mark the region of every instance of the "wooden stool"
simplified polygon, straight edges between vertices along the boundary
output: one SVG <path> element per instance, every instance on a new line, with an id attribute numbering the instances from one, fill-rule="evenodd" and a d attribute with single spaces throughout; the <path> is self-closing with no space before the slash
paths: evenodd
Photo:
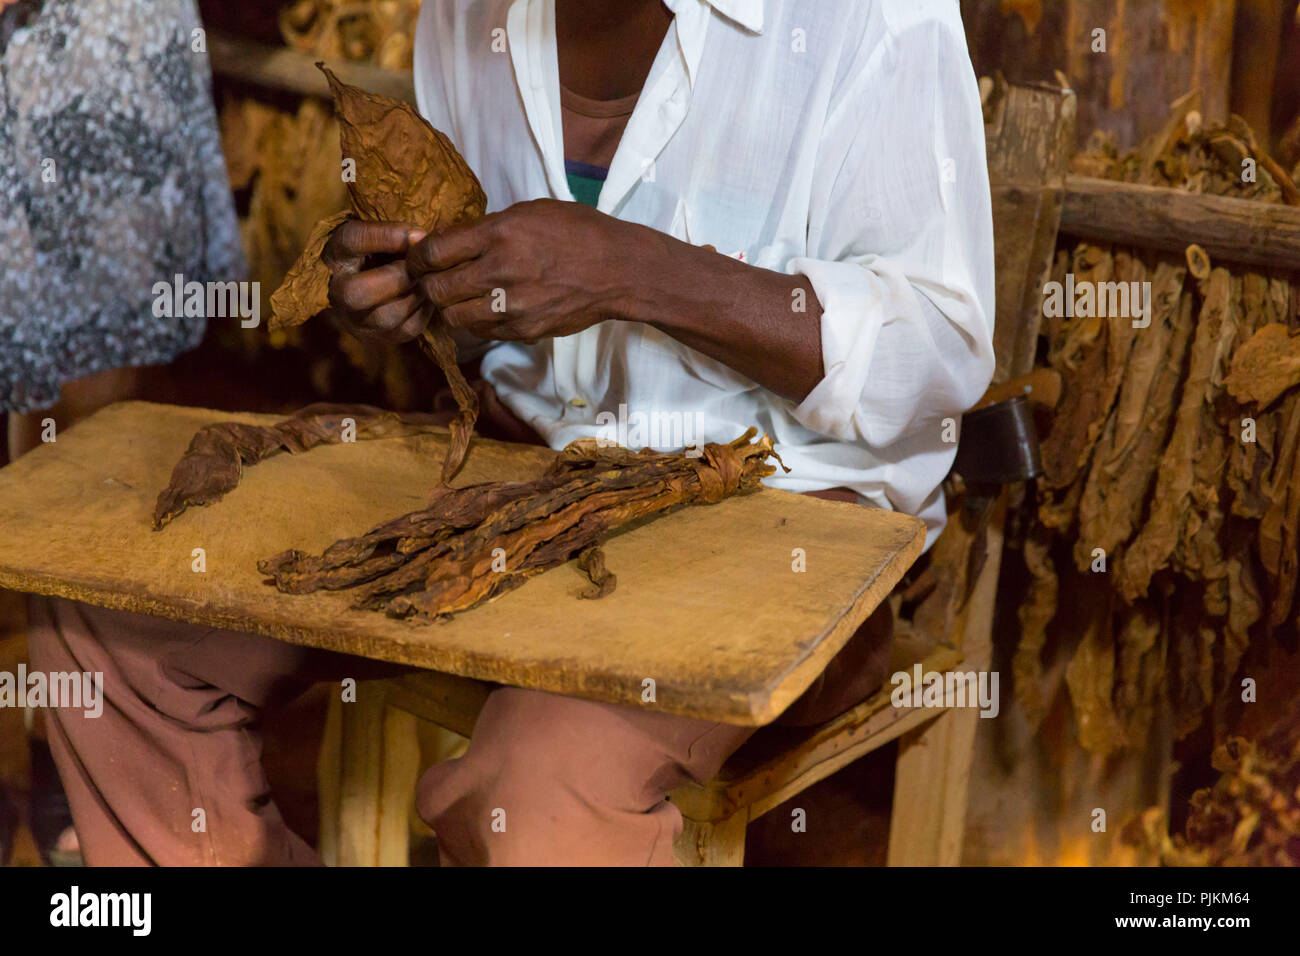
<path id="1" fill-rule="evenodd" d="M 763 728 L 706 784 L 681 787 L 669 797 L 682 811 L 685 826 L 675 848 L 682 865 L 741 865 L 747 823 L 851 762 L 901 737 L 889 858 L 891 864 L 955 864 L 960 848 L 975 710 L 894 708 L 888 684 L 867 700 L 818 728 Z M 421 718 L 467 738 L 491 687 L 485 683 L 428 671 L 392 680 L 360 683 L 355 703 L 332 702 L 320 759 L 321 855 L 330 865 L 405 866 L 409 860 L 410 821 L 420 764 L 415 721 Z M 925 672 L 950 670 L 963 658 L 955 648 L 941 646 L 922 659 L 910 640 L 898 640 L 892 670 L 905 670 L 919 660 Z M 963 669 L 978 671 L 987 668 L 987 632 L 982 652 L 969 649 Z M 991 573 L 982 586 L 990 592 L 997 575 Z"/>

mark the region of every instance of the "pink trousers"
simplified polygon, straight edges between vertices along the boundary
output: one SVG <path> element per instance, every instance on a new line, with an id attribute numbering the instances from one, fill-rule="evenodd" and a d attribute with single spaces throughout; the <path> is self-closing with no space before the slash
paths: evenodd
<path id="1" fill-rule="evenodd" d="M 282 865 L 319 863 L 313 848 L 287 827 L 273 802 L 261 763 L 260 711 L 268 705 L 291 698 L 317 681 L 360 680 L 403 672 L 398 667 L 231 631 L 209 629 L 56 599 L 30 600 L 30 654 L 34 671 L 103 673 L 103 710 L 89 717 L 84 709 L 56 708 L 47 712 L 50 743 L 68 795 L 85 859 L 90 865 Z M 442 864 L 669 865 L 682 817 L 665 795 L 688 780 L 705 781 L 754 730 L 517 688 L 499 688 L 490 694 L 465 757 L 427 769 L 419 783 L 417 810 L 436 831 Z M 865 697 L 884 681 L 892 622 L 886 610 L 870 619 L 804 696 L 783 717 L 786 723 L 819 723 Z"/>

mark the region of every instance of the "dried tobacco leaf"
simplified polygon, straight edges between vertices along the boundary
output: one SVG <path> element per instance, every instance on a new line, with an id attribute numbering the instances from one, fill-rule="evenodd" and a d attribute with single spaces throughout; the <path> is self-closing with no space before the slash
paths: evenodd
<path id="1" fill-rule="evenodd" d="M 589 438 L 567 445 L 544 476 L 531 482 L 497 482 L 443 491 L 429 508 L 396 518 L 359 537 L 338 541 L 318 557 L 291 550 L 259 562 L 259 570 L 271 577 L 280 590 L 291 593 L 358 588 L 354 607 L 382 610 L 393 616 L 433 621 L 472 608 L 575 556 L 581 556 L 599 595 L 609 593 L 614 580 L 591 549 L 616 529 L 687 504 L 705 504 L 754 489 L 776 469 L 767 460 L 777 457 L 766 435 L 755 441 L 753 428 L 728 445 L 707 444 L 701 457 L 604 447 Z"/>
<path id="2" fill-rule="evenodd" d="M 445 374 L 458 409 L 456 418 L 449 423 L 450 439 L 441 470 L 441 483 L 447 485 L 464 460 L 479 411 L 478 396 L 459 368 L 454 340 L 446 324 L 435 313 L 420 340 L 421 348 Z"/>
<path id="3" fill-rule="evenodd" d="M 329 69 L 318 63 L 332 90 L 340 128 L 340 142 L 343 156 L 356 161 L 356 176 L 347 186 L 358 218 L 375 221 L 412 222 L 431 233 L 441 232 L 452 225 L 481 217 L 486 209 L 486 198 L 477 178 L 445 134 L 433 128 L 414 108 L 402 100 L 368 92 L 340 81 Z"/>
<path id="4" fill-rule="evenodd" d="M 1139 601 L 1123 613 L 1119 621 L 1120 633 L 1117 640 L 1119 655 L 1119 672 L 1116 679 L 1115 710 L 1123 728 L 1123 739 L 1128 746 L 1138 747 L 1146 739 L 1154 716 L 1158 687 L 1164 675 L 1164 651 L 1161 641 L 1163 622 L 1156 604 L 1150 601 Z"/>
<path id="5" fill-rule="evenodd" d="M 593 585 L 579 594 L 582 599 L 600 599 L 615 591 L 618 577 L 606 569 L 604 551 L 598 546 L 592 546 L 579 554 L 575 562 L 578 568 L 587 574 Z"/>
<path id="6" fill-rule="evenodd" d="M 1110 754 L 1124 744 L 1123 730 L 1114 708 L 1116 643 L 1109 591 L 1102 593 L 1097 601 L 1090 602 L 1086 629 L 1066 669 L 1066 681 L 1072 702 L 1081 745 L 1088 751 L 1102 755 Z"/>
<path id="7" fill-rule="evenodd" d="M 1178 546 L 1191 512 L 1189 507 L 1195 478 L 1194 467 L 1202 434 L 1207 427 L 1217 431 L 1214 419 L 1214 403 L 1217 390 L 1213 383 L 1216 359 L 1220 359 L 1219 338 L 1227 310 L 1223 307 L 1203 309 L 1198 322 L 1173 433 L 1161 459 L 1152 506 L 1146 522 L 1119 564 L 1116 582 L 1120 593 L 1129 601 L 1146 592 L 1152 576 L 1168 564 Z M 1226 293 L 1229 276 L 1225 270 L 1215 268 L 1213 275 L 1218 289 Z"/>
<path id="8" fill-rule="evenodd" d="M 483 216 L 487 200 L 475 175 L 445 135 L 428 124 L 409 104 L 394 98 L 368 92 L 342 82 L 319 62 L 333 94 L 343 157 L 355 162 L 355 177 L 347 183 L 353 211 L 362 220 L 414 223 L 429 233 L 437 233 L 453 225 Z M 318 223 L 310 242 L 272 299 L 272 329 L 299 324 L 328 306 L 329 270 L 318 259 L 331 231 L 347 216 L 335 216 Z M 459 368 L 454 341 L 440 316 L 435 313 L 421 339 L 421 346 L 445 374 L 460 412 L 451 424 L 451 438 L 440 478 L 445 485 L 462 464 L 478 413 L 478 398 Z"/>
<path id="9" fill-rule="evenodd" d="M 1056 613 L 1058 605 L 1059 579 L 1050 552 L 1051 538 L 1045 525 L 1038 525 L 1024 542 L 1023 554 L 1026 567 L 1031 577 L 1027 594 L 1017 612 L 1021 626 L 1021 636 L 1013 657 L 1012 666 L 1015 695 L 1032 727 L 1037 728 L 1046 714 L 1042 683 L 1042 654 L 1047 642 L 1047 628 Z"/>
<path id="10" fill-rule="evenodd" d="M 1280 411 L 1284 417 L 1278 444 L 1277 457 L 1270 483 L 1269 505 L 1259 523 L 1259 551 L 1261 561 L 1272 582 L 1272 599 L 1267 620 L 1271 629 L 1284 624 L 1290 613 L 1297 581 L 1297 563 L 1300 558 L 1300 477 L 1297 473 L 1300 462 L 1300 396 L 1292 395 L 1285 400 Z"/>
<path id="11" fill-rule="evenodd" d="M 1284 392 L 1300 383 L 1300 334 L 1294 334 L 1286 325 L 1275 322 L 1261 327 L 1233 356 L 1230 373 L 1225 383 L 1229 393 L 1241 403 L 1253 403 L 1261 409 L 1267 408 Z"/>
<path id="12" fill-rule="evenodd" d="M 1204 601 L 1198 584 L 1181 579 L 1177 584 L 1172 598 L 1173 612 L 1171 616 L 1168 659 L 1167 694 L 1173 716 L 1175 737 L 1180 740 L 1200 726 L 1207 707 L 1212 703 L 1214 686 L 1214 649 L 1217 638 L 1217 628 L 1204 616 Z"/>
<path id="13" fill-rule="evenodd" d="M 1115 381 L 1108 368 L 1122 350 L 1111 345 L 1109 329 L 1115 324 L 1096 315 L 1073 318 L 1065 325 L 1063 343 L 1054 356 L 1053 366 L 1062 374 L 1063 396 L 1050 431 L 1041 446 L 1046 486 L 1059 489 L 1071 486 L 1085 469 L 1095 443 L 1100 437 L 1114 394 L 1098 384 Z M 1073 271 L 1081 288 L 1096 288 L 1113 277 L 1114 259 L 1108 250 L 1082 244 L 1075 253 Z"/>
<path id="14" fill-rule="evenodd" d="M 1242 304 L 1242 283 L 1224 268 L 1215 268 L 1201 285 L 1203 298 L 1199 323 L 1219 326 L 1217 340 L 1211 346 L 1206 401 L 1201 410 L 1200 429 L 1193 457 L 1190 506 L 1174 556 L 1175 566 L 1184 576 L 1216 584 L 1206 591 L 1216 597 L 1206 608 L 1215 616 L 1223 617 L 1227 609 L 1226 575 L 1227 569 L 1219 534 L 1225 519 L 1219 496 L 1229 459 L 1229 433 L 1236 405 L 1222 393 L 1229 356 L 1237 339 Z"/>
<path id="15" fill-rule="evenodd" d="M 1250 550 L 1250 540 L 1246 533 L 1235 533 L 1229 539 L 1227 564 L 1228 608 L 1224 632 L 1223 649 L 1224 680 L 1229 683 L 1235 677 L 1237 669 L 1249 646 L 1250 630 L 1263 614 L 1263 603 Z"/>
<path id="16" fill-rule="evenodd" d="M 355 423 L 355 440 L 388 438 L 442 430 L 441 417 L 424 414 L 398 414 L 363 405 L 339 405 L 321 403 L 304 408 L 288 419 L 271 426 L 260 426 L 229 422 L 205 426 L 196 433 L 185 453 L 174 467 L 168 487 L 158 495 L 153 521 L 154 529 L 159 530 L 189 507 L 206 505 L 217 501 L 237 486 L 244 466 L 254 464 L 282 451 L 299 453 L 322 444 L 338 443 L 344 438 L 344 418 Z"/>
<path id="17" fill-rule="evenodd" d="M 273 329 L 299 325 L 329 307 L 329 284 L 332 272 L 319 258 L 334 229 L 352 215 L 346 210 L 321 220 L 313 227 L 306 246 L 298 260 L 291 266 L 283 281 L 270 298 L 273 313 L 270 325 Z"/>
<path id="18" fill-rule="evenodd" d="M 1241 518 L 1258 519 L 1263 516 L 1269 504 L 1267 482 L 1273 463 L 1276 432 L 1276 416 L 1272 414 L 1255 415 L 1255 442 L 1233 441 L 1226 482 L 1232 498 L 1231 513 Z M 1272 280 L 1258 273 L 1247 273 L 1242 280 L 1243 314 L 1239 323 L 1239 337 L 1248 344 L 1253 332 L 1273 322 L 1285 322 L 1290 297 L 1288 284 L 1283 280 Z M 1234 415 L 1233 434 L 1240 434 L 1242 416 Z M 1224 384 L 1229 394 L 1233 394 L 1231 372 Z M 1238 352 L 1246 345 L 1239 343 Z M 1231 364 L 1236 366 L 1235 354 Z"/>
<path id="19" fill-rule="evenodd" d="M 1151 404 L 1162 400 L 1159 372 L 1179 363 L 1167 353 L 1174 336 L 1185 276 L 1184 270 L 1168 261 L 1159 261 L 1151 278 L 1152 290 L 1151 314 L 1148 325 L 1135 340 L 1126 363 L 1115 410 L 1115 429 L 1110 446 L 1098 450 L 1099 463 L 1109 478 L 1122 472 L 1131 476 L 1131 457 L 1151 416 Z M 1130 268 L 1131 281 L 1145 281 L 1148 275 L 1146 268 L 1134 260 Z"/>

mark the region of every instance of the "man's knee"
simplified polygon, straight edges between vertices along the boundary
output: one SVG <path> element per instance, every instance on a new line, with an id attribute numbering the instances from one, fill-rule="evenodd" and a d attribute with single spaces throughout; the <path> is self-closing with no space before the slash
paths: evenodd
<path id="1" fill-rule="evenodd" d="M 434 827 L 450 863 L 508 863 L 621 861 L 649 853 L 648 847 L 671 838 L 677 811 L 665 803 L 659 770 L 671 760 L 655 734 L 622 717 L 616 707 L 530 690 L 505 688 L 492 693 L 476 725 L 466 756 L 428 769 L 420 782 L 419 805 L 421 816 Z"/>
<path id="2" fill-rule="evenodd" d="M 475 727 L 473 739 L 462 763 L 479 780 L 490 781 L 493 790 L 503 796 L 538 796 L 552 789 L 581 794 L 582 798 L 597 803 L 613 803 L 625 808 L 645 801 L 646 774 L 661 762 L 664 756 L 655 743 L 611 712 L 611 706 L 534 690 L 504 688 L 492 693 Z"/>

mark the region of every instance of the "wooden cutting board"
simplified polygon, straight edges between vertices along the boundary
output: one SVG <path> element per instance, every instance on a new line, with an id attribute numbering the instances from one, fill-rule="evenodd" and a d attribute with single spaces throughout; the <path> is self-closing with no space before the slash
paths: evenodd
<path id="1" fill-rule="evenodd" d="M 265 583 L 256 562 L 293 546 L 317 553 L 339 538 L 360 534 L 386 519 L 422 507 L 439 470 L 446 438 L 439 434 L 320 447 L 300 455 L 282 454 L 245 470 L 240 486 L 216 504 L 187 511 L 157 533 L 150 527 L 153 504 L 197 428 L 219 421 L 274 422 L 276 418 L 128 401 L 105 408 L 0 471 L 0 586 L 210 626 L 255 632 L 283 640 L 487 680 L 740 724 L 766 724 L 799 696 L 921 553 L 925 526 L 915 517 L 768 489 L 710 506 L 688 507 L 615 537 L 605 547 L 608 567 L 619 577 L 616 591 L 602 600 L 582 600 L 577 595 L 589 582 L 571 563 L 534 577 L 521 587 L 445 623 L 415 624 L 352 608 L 346 592 L 284 595 Z M 554 451 L 475 438 L 456 484 L 533 478 L 545 470 Z M 655 704 L 642 703 L 646 680 L 654 680 Z M 196 549 L 202 549 L 207 570 L 193 571 Z M 807 571 L 792 570 L 800 548 Z"/>

